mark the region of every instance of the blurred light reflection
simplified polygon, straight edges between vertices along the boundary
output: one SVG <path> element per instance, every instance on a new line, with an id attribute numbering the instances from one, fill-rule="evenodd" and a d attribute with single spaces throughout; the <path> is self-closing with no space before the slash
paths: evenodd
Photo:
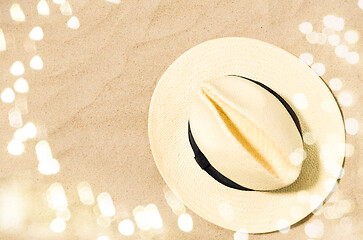
<path id="1" fill-rule="evenodd" d="M 34 138 L 36 136 L 37 130 L 35 126 L 32 122 L 29 122 L 24 125 L 23 130 L 25 134 L 25 135 L 28 139 L 30 138 Z"/>
<path id="2" fill-rule="evenodd" d="M 50 227 L 53 232 L 59 233 L 63 232 L 66 228 L 66 224 L 64 220 L 60 218 L 58 218 L 54 219 L 50 224 Z"/>
<path id="3" fill-rule="evenodd" d="M 359 36 L 358 32 L 353 30 L 350 30 L 344 33 L 344 37 L 347 42 L 351 44 L 353 44 L 357 42 L 359 38 Z"/>
<path id="4" fill-rule="evenodd" d="M 2 29 L 0 27 L 0 52 L 3 51 L 7 50 L 6 49 L 6 42 L 4 34 Z"/>
<path id="5" fill-rule="evenodd" d="M 24 65 L 19 61 L 15 61 L 12 65 L 10 69 L 11 74 L 13 74 L 15 76 L 19 76 L 23 74 L 24 74 Z"/>
<path id="6" fill-rule="evenodd" d="M 43 161 L 38 163 L 38 170 L 41 174 L 46 175 L 52 175 L 56 174 L 60 171 L 60 167 L 59 162 L 55 159 L 49 159 L 51 160 Z"/>
<path id="7" fill-rule="evenodd" d="M 324 223 L 320 220 L 316 219 L 311 222 L 305 225 L 305 232 L 308 237 L 313 238 L 320 238 L 323 236 L 324 230 Z"/>
<path id="8" fill-rule="evenodd" d="M 48 189 L 47 192 L 48 206 L 53 209 L 59 211 L 64 211 L 67 209 L 68 205 L 67 199 L 65 194 L 63 186 L 59 183 L 55 182 L 57 183 L 53 183 Z"/>
<path id="9" fill-rule="evenodd" d="M 11 140 L 8 144 L 7 149 L 10 154 L 15 155 L 19 155 L 23 153 L 24 152 L 24 148 L 25 148 L 23 143 L 20 141 L 16 139 Z"/>
<path id="10" fill-rule="evenodd" d="M 64 210 L 58 210 L 56 213 L 57 218 L 59 218 L 63 220 L 64 221 L 69 221 L 71 217 L 71 214 L 69 209 L 68 208 Z"/>
<path id="11" fill-rule="evenodd" d="M 13 187 L 7 186 L 1 186 L 0 189 L 0 231 L 9 232 L 18 231 L 23 225 L 25 217 L 25 202 L 22 200 L 24 199 L 19 189 Z"/>
<path id="12" fill-rule="evenodd" d="M 120 0 L 106 0 L 106 2 L 109 2 L 114 4 L 118 4 L 122 1 Z"/>
<path id="13" fill-rule="evenodd" d="M 353 64 L 357 64 L 359 62 L 359 58 L 360 58 L 358 53 L 353 51 L 354 52 L 348 52 L 346 56 L 346 59 L 348 63 Z"/>
<path id="14" fill-rule="evenodd" d="M 148 220 L 150 224 L 151 228 L 155 229 L 159 229 L 163 226 L 163 222 L 158 209 L 156 205 L 152 204 L 150 204 L 146 206 L 144 210 L 148 218 Z"/>
<path id="15" fill-rule="evenodd" d="M 78 194 L 81 202 L 86 205 L 93 205 L 95 201 L 95 200 L 90 184 L 86 182 L 82 182 L 77 185 Z"/>
<path id="16" fill-rule="evenodd" d="M 97 196 L 97 201 L 99 208 L 101 212 L 104 216 L 108 216 L 110 217 L 115 215 L 115 208 L 110 194 L 106 192 L 103 192 Z"/>
<path id="17" fill-rule="evenodd" d="M 39 14 L 42 15 L 49 15 L 50 12 L 48 4 L 46 0 L 40 0 L 38 4 L 37 5 L 37 9 Z"/>
<path id="18" fill-rule="evenodd" d="M 164 192 L 165 198 L 169 207 L 172 209 L 173 213 L 177 215 L 178 216 L 185 213 L 186 211 L 185 205 L 183 203 L 171 190 L 167 189 L 165 189 Z"/>
<path id="19" fill-rule="evenodd" d="M 110 226 L 111 222 L 111 221 L 110 217 L 102 215 L 100 215 L 96 218 L 98 219 L 96 220 L 98 225 L 104 228 L 106 228 Z"/>
<path id="20" fill-rule="evenodd" d="M 29 37 L 34 40 L 38 41 L 42 39 L 43 39 L 44 35 L 43 31 L 41 27 L 37 26 L 38 27 L 34 27 L 29 34 Z"/>
<path id="21" fill-rule="evenodd" d="M 52 155 L 50 147 L 47 141 L 43 140 L 42 140 L 38 142 L 35 147 L 37 157 L 39 161 L 39 162 L 48 161 L 52 159 L 53 158 Z"/>
<path id="22" fill-rule="evenodd" d="M 5 88 L 1 93 L 1 100 L 5 103 L 12 103 L 15 99 L 15 95 L 14 91 L 10 88 Z"/>
<path id="23" fill-rule="evenodd" d="M 72 15 L 72 9 L 70 3 L 67 1 L 66 1 L 60 6 L 60 10 L 62 14 L 63 15 L 68 16 Z"/>
<path id="24" fill-rule="evenodd" d="M 11 127 L 18 128 L 20 128 L 23 124 L 21 111 L 16 107 L 10 109 L 8 115 L 9 119 L 9 123 Z"/>
<path id="25" fill-rule="evenodd" d="M 178 226 L 182 231 L 186 232 L 190 232 L 193 228 L 193 221 L 191 217 L 188 213 L 187 213 L 180 215 L 178 218 Z"/>
<path id="26" fill-rule="evenodd" d="M 13 87 L 14 87 L 14 90 L 19 93 L 24 93 L 28 92 L 29 88 L 29 86 L 27 82 L 24 78 L 20 78 L 16 80 Z"/>
<path id="27" fill-rule="evenodd" d="M 135 227 L 133 223 L 130 219 L 126 219 L 124 220 L 123 220 L 119 223 L 118 228 L 119 232 L 123 235 L 126 236 L 130 236 L 134 233 L 135 229 Z"/>
<path id="28" fill-rule="evenodd" d="M 43 67 L 43 62 L 40 56 L 35 56 L 31 59 L 30 63 L 30 67 L 34 69 L 35 70 L 41 70 Z"/>
<path id="29" fill-rule="evenodd" d="M 70 18 L 67 22 L 67 26 L 72 29 L 78 29 L 80 26 L 79 19 L 76 17 L 74 16 Z"/>
<path id="30" fill-rule="evenodd" d="M 19 4 L 15 3 L 10 7 L 10 14 L 12 18 L 14 21 L 18 21 L 20 22 L 25 21 L 25 16 Z"/>

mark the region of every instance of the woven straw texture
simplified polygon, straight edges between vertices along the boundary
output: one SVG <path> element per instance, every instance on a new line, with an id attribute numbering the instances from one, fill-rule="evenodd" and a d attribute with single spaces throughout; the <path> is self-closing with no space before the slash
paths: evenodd
<path id="1" fill-rule="evenodd" d="M 168 68 L 159 81 L 152 98 L 149 113 L 149 136 L 152 152 L 158 168 L 167 184 L 185 203 L 192 210 L 205 219 L 222 227 L 233 230 L 239 230 L 243 229 L 251 233 L 271 232 L 279 229 L 282 221 L 291 225 L 302 219 L 314 210 L 329 194 L 334 186 L 330 183 L 338 178 L 344 158 L 344 148 L 345 136 L 343 119 L 339 108 L 329 89 L 321 79 L 307 66 L 302 63 L 299 59 L 287 52 L 270 44 L 251 39 L 241 38 L 222 38 L 203 43 L 189 50 L 180 57 Z M 302 132 L 312 132 L 316 138 L 316 142 L 312 145 L 304 145 L 307 156 L 303 164 L 300 176 L 292 185 L 278 190 L 267 192 L 249 192 L 232 189 L 218 183 L 201 169 L 195 161 L 187 136 L 187 124 L 191 108 L 191 94 L 193 90 L 201 81 L 226 75 L 239 75 L 259 81 L 273 89 L 286 100 L 296 113 L 302 126 Z M 296 93 L 304 93 L 308 102 L 308 107 L 302 110 L 294 106 L 292 99 Z M 323 101 L 335 102 L 333 110 L 327 111 L 320 107 Z M 298 193 L 307 193 L 314 201 L 298 201 Z M 298 216 L 290 216 L 290 210 L 293 206 L 301 209 L 302 214 Z"/>

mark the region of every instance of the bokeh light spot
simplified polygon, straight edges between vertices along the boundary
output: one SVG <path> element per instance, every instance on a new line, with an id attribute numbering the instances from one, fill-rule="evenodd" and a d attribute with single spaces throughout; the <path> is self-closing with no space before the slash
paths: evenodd
<path id="1" fill-rule="evenodd" d="M 49 15 L 50 12 L 48 4 L 46 0 L 40 0 L 38 4 L 37 5 L 37 10 L 40 15 Z"/>
<path id="2" fill-rule="evenodd" d="M 6 49 L 6 42 L 4 34 L 2 29 L 0 29 L 0 52 L 3 51 L 7 50 Z"/>
<path id="3" fill-rule="evenodd" d="M 353 118 L 349 118 L 345 120 L 345 125 L 347 133 L 351 135 L 356 135 L 358 133 L 359 129 L 359 125 L 357 120 Z"/>
<path id="4" fill-rule="evenodd" d="M 178 216 L 185 213 L 186 211 L 185 205 L 183 203 L 173 192 L 168 189 L 167 191 L 166 189 L 164 196 L 165 194 L 165 198 L 167 202 L 167 203 L 172 210 L 174 214 L 178 215 Z"/>
<path id="5" fill-rule="evenodd" d="M 63 232 L 66 228 L 66 224 L 64 220 L 60 218 L 58 218 L 54 219 L 50 224 L 50 227 L 52 231 L 58 233 Z"/>
<path id="6" fill-rule="evenodd" d="M 358 53 L 353 51 L 354 52 L 348 52 L 346 56 L 346 61 L 347 59 L 348 63 L 353 64 L 357 64 L 359 62 L 359 58 L 360 58 Z"/>
<path id="7" fill-rule="evenodd" d="M 332 29 L 334 29 L 335 19 L 336 17 L 333 15 L 328 15 L 323 18 L 323 23 L 325 27 Z"/>
<path id="8" fill-rule="evenodd" d="M 101 212 L 104 216 L 108 216 L 110 217 L 115 215 L 115 208 L 110 194 L 106 192 L 103 192 L 97 196 L 97 200 L 99 208 Z"/>
<path id="9" fill-rule="evenodd" d="M 330 45 L 334 46 L 338 46 L 340 42 L 340 36 L 336 34 L 332 34 L 328 36 L 328 41 Z"/>
<path id="10" fill-rule="evenodd" d="M 317 37 L 318 35 L 317 43 L 321 45 L 325 44 L 327 40 L 327 36 L 326 35 L 322 33 L 318 33 Z"/>
<path id="11" fill-rule="evenodd" d="M 16 21 L 21 22 L 25 21 L 25 16 L 22 9 L 21 8 L 19 4 L 15 3 L 10 7 L 10 14 L 13 20 Z"/>
<path id="12" fill-rule="evenodd" d="M 333 29 L 337 31 L 341 31 L 345 28 L 344 27 L 345 22 L 343 18 L 334 16 L 335 15 L 328 15 L 323 18 L 323 24 L 328 28 Z"/>
<path id="13" fill-rule="evenodd" d="M 322 206 L 323 202 L 323 198 L 319 195 L 315 195 L 317 194 L 313 195 L 312 195 L 309 200 L 310 205 L 312 209 L 318 209 Z"/>
<path id="14" fill-rule="evenodd" d="M 315 135 L 311 132 L 305 132 L 303 135 L 303 139 L 306 144 L 311 145 L 315 143 L 316 141 Z"/>
<path id="15" fill-rule="evenodd" d="M 351 44 L 353 44 L 357 42 L 359 38 L 359 36 L 358 32 L 353 30 L 350 30 L 344 33 L 344 37 L 347 42 Z"/>
<path id="16" fill-rule="evenodd" d="M 191 216 L 187 213 L 183 214 L 178 217 L 178 226 L 182 231 L 186 232 L 190 232 L 193 228 L 193 221 Z"/>
<path id="17" fill-rule="evenodd" d="M 308 105 L 308 101 L 305 95 L 306 94 L 300 93 L 296 93 L 292 98 L 292 100 L 294 104 L 297 108 L 302 110 L 306 109 Z"/>
<path id="18" fill-rule="evenodd" d="M 38 142 L 35 147 L 37 157 L 39 161 L 39 162 L 48 161 L 52 159 L 52 153 L 49 145 L 47 141 L 43 140 L 42 140 Z"/>
<path id="19" fill-rule="evenodd" d="M 334 30 L 338 31 L 342 31 L 344 28 L 345 22 L 343 18 L 339 17 L 335 19 Z"/>
<path id="20" fill-rule="evenodd" d="M 329 81 L 329 85 L 331 89 L 335 91 L 339 91 L 342 87 L 342 81 L 338 78 L 333 78 Z"/>
<path id="21" fill-rule="evenodd" d="M 111 222 L 111 218 L 107 216 L 101 215 L 100 214 L 97 218 L 97 224 L 102 227 L 104 228 L 108 228 L 110 226 Z"/>
<path id="22" fill-rule="evenodd" d="M 69 209 L 68 208 L 64 210 L 58 210 L 56 213 L 57 218 L 59 218 L 65 221 L 69 221 L 71 217 L 71 213 Z"/>
<path id="23" fill-rule="evenodd" d="M 133 223 L 130 219 L 126 219 L 122 221 L 121 221 L 118 226 L 118 229 L 121 234 L 125 236 L 130 236 L 134 233 L 135 229 L 135 227 Z"/>
<path id="24" fill-rule="evenodd" d="M 62 14 L 63 15 L 68 16 L 72 15 L 72 9 L 70 3 L 67 1 L 66 1 L 60 6 L 60 10 Z"/>
<path id="25" fill-rule="evenodd" d="M 43 31 L 41 27 L 37 26 L 38 27 L 34 27 L 29 34 L 29 37 L 34 40 L 38 41 L 42 39 L 43 39 L 44 35 Z"/>
<path id="26" fill-rule="evenodd" d="M 17 186 L 12 186 L 7 184 L 0 187 L 0 223 L 1 235 L 4 236 L 6 231 L 11 231 L 16 233 L 22 230 L 26 219 L 27 212 L 25 199 L 21 191 Z M 0 237 L 3 239 L 9 239 L 6 237 Z"/>
<path id="27" fill-rule="evenodd" d="M 318 33 L 314 32 L 312 32 L 306 35 L 306 37 L 307 41 L 312 44 L 314 44 L 318 42 Z"/>
<path id="28" fill-rule="evenodd" d="M 33 57 L 30 62 L 30 67 L 34 69 L 35 70 L 41 70 L 43 67 L 43 62 L 40 56 L 37 55 Z"/>
<path id="29" fill-rule="evenodd" d="M 313 62 L 313 58 L 314 59 L 312 54 L 308 53 L 302 53 L 299 58 L 301 59 L 299 60 L 302 60 L 305 64 L 310 66 Z"/>
<path id="30" fill-rule="evenodd" d="M 53 0 L 53 2 L 57 4 L 61 4 L 65 3 L 66 0 Z"/>
<path id="31" fill-rule="evenodd" d="M 312 24 L 309 22 L 302 22 L 299 26 L 299 30 L 304 34 L 308 34 L 312 32 L 313 28 Z"/>
<path id="32" fill-rule="evenodd" d="M 345 58 L 347 56 L 348 52 L 348 47 L 344 44 L 342 44 L 335 47 L 335 53 L 338 57 L 343 58 Z"/>
<path id="33" fill-rule="evenodd" d="M 23 128 L 21 128 L 17 129 L 14 133 L 14 139 L 19 141 L 22 142 L 26 141 L 27 140 L 27 136 L 26 136 L 24 131 Z"/>
<path id="34" fill-rule="evenodd" d="M 341 105 L 347 107 L 351 106 L 353 103 L 353 97 L 351 93 L 346 91 L 342 92 L 338 95 L 338 100 Z"/>
<path id="35" fill-rule="evenodd" d="M 93 192 L 91 187 L 89 183 L 85 182 L 82 182 L 77 185 L 78 194 L 81 202 L 86 205 L 93 205 L 95 201 Z"/>
<path id="36" fill-rule="evenodd" d="M 10 126 L 16 128 L 20 128 L 23 124 L 21 111 L 16 107 L 10 109 L 8 114 L 9 122 Z"/>
<path id="37" fill-rule="evenodd" d="M 36 136 L 37 132 L 36 126 L 31 122 L 29 122 L 25 124 L 23 128 L 24 133 L 27 138 L 27 139 L 32 138 L 34 138 Z"/>
<path id="38" fill-rule="evenodd" d="M 16 80 L 13 87 L 14 87 L 14 90 L 19 93 L 24 93 L 28 92 L 29 88 L 28 82 L 23 78 L 20 78 Z"/>
<path id="39" fill-rule="evenodd" d="M 324 230 L 324 225 L 322 221 L 317 219 L 316 219 L 312 221 L 312 222 L 305 225 L 305 229 L 304 229 L 307 236 L 313 238 L 320 238 L 323 236 Z"/>
<path id="40" fill-rule="evenodd" d="M 67 22 L 67 26 L 72 29 L 78 29 L 80 27 L 80 23 L 78 18 L 74 16 L 70 18 Z"/>
<path id="41" fill-rule="evenodd" d="M 48 206 L 52 209 L 56 210 L 57 211 L 62 211 L 66 210 L 68 206 L 68 202 L 65 194 L 63 186 L 60 183 L 56 182 L 49 187 L 46 193 L 48 201 Z"/>
<path id="42" fill-rule="evenodd" d="M 106 2 L 109 2 L 114 4 L 118 4 L 122 1 L 120 0 L 106 0 Z"/>
<path id="43" fill-rule="evenodd" d="M 23 74 L 24 74 L 24 66 L 21 61 L 17 61 L 13 63 L 10 69 L 11 74 L 13 74 L 15 76 L 19 76 Z"/>
<path id="44" fill-rule="evenodd" d="M 5 103 L 12 103 L 15 99 L 15 95 L 14 91 L 10 88 L 5 88 L 1 93 L 1 100 Z"/>
<path id="45" fill-rule="evenodd" d="M 241 229 L 234 233 L 234 240 L 248 240 L 249 237 L 247 236 L 249 236 L 247 231 L 243 229 Z"/>
<path id="46" fill-rule="evenodd" d="M 230 222 L 234 220 L 234 212 L 233 208 L 230 204 L 225 202 L 222 202 L 218 204 L 218 210 L 221 217 L 226 221 Z"/>
<path id="47" fill-rule="evenodd" d="M 337 186 L 337 181 L 335 179 L 331 178 L 327 179 L 326 179 L 324 183 L 325 189 L 330 192 L 336 191 L 335 190 Z"/>
<path id="48" fill-rule="evenodd" d="M 285 234 L 285 233 L 289 232 L 290 228 L 290 224 L 289 221 L 288 221 L 285 219 L 281 219 L 277 222 L 276 226 L 280 232 Z"/>
<path id="49" fill-rule="evenodd" d="M 161 218 L 160 214 L 156 205 L 152 204 L 148 204 L 144 209 L 145 212 L 148 218 L 149 224 L 153 229 L 159 229 L 163 226 L 163 222 Z"/>
<path id="50" fill-rule="evenodd" d="M 344 156 L 347 157 L 351 157 L 354 153 L 355 149 L 353 145 L 354 144 L 349 143 L 346 143 L 345 146 L 345 151 Z"/>
<path id="51" fill-rule="evenodd" d="M 311 67 L 314 72 L 319 76 L 320 76 L 324 75 L 325 71 L 326 71 L 325 66 L 324 64 L 320 63 L 314 63 Z"/>
<path id="52" fill-rule="evenodd" d="M 139 229 L 146 231 L 150 230 L 151 227 L 147 213 L 145 212 L 145 208 L 142 206 L 138 206 L 134 208 L 133 213 L 136 223 Z"/>
<path id="53" fill-rule="evenodd" d="M 50 159 L 50 160 L 39 162 L 38 166 L 38 170 L 41 174 L 46 175 L 53 175 L 58 173 L 60 169 L 60 167 L 59 162 L 55 159 Z"/>
<path id="54" fill-rule="evenodd" d="M 13 155 L 19 155 L 23 153 L 24 151 L 24 144 L 20 141 L 16 139 L 14 139 L 10 141 L 7 147 L 8 152 Z"/>
<path id="55" fill-rule="evenodd" d="M 306 154 L 304 150 L 300 148 L 297 149 L 289 155 L 289 159 L 291 163 L 295 166 L 297 166 L 301 165 L 306 156 Z"/>

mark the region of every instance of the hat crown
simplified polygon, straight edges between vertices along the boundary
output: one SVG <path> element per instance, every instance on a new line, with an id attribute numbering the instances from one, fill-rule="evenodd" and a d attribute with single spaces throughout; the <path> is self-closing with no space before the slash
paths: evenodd
<path id="1" fill-rule="evenodd" d="M 294 121 L 286 108 L 273 94 L 254 82 L 237 76 L 226 76 L 202 82 L 200 86 L 196 88 L 193 97 L 193 103 L 190 118 L 190 126 L 197 145 L 213 167 L 223 175 L 239 185 L 256 190 L 272 190 L 284 187 L 295 181 L 300 174 L 303 157 L 303 145 L 301 135 Z"/>

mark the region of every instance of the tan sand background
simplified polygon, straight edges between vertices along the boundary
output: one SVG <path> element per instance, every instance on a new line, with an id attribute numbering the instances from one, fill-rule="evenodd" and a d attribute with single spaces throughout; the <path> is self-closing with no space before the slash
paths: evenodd
<path id="1" fill-rule="evenodd" d="M 322 62 L 327 69 L 322 78 L 327 82 L 334 77 L 339 77 L 344 85 L 336 94 L 346 91 L 353 96 L 353 105 L 342 108 L 345 118 L 355 118 L 362 125 L 362 55 L 358 64 L 353 65 L 335 55 L 334 48 L 327 43 L 322 45 L 309 43 L 299 29 L 299 24 L 306 21 L 311 22 L 316 32 L 323 31 L 323 17 L 331 13 L 345 19 L 345 27 L 341 34 L 348 30 L 355 30 L 362 34 L 363 26 L 363 10 L 358 7 L 358 0 L 321 0 L 269 1 L 263 0 L 219 1 L 211 0 L 199 1 L 121 0 L 120 5 L 100 0 L 69 0 L 74 16 L 78 17 L 80 24 L 78 29 L 67 28 L 68 16 L 62 15 L 58 5 L 49 0 L 50 13 L 48 17 L 38 15 L 36 5 L 38 1 L 17 1 L 23 9 L 26 19 L 20 23 L 13 21 L 8 11 L 15 1 L 1 0 L 0 5 L 0 27 L 4 33 L 6 41 L 6 51 L 0 52 L 0 91 L 7 87 L 12 87 L 16 78 L 8 71 L 15 60 L 23 61 L 25 68 L 24 78 L 29 82 L 30 91 L 26 94 L 16 94 L 16 102 L 27 102 L 28 113 L 23 115 L 23 122 L 33 121 L 39 133 L 36 138 L 25 143 L 25 152 L 19 156 L 11 156 L 6 147 L 16 129 L 9 126 L 8 113 L 15 103 L 0 103 L 0 186 L 4 189 L 18 188 L 21 193 L 24 215 L 15 231 L 1 229 L 0 239 L 95 239 L 102 234 L 106 234 L 112 239 L 233 239 L 234 232 L 220 228 L 204 220 L 187 209 L 194 222 L 194 229 L 188 233 L 182 232 L 177 225 L 177 217 L 167 204 L 164 195 L 165 184 L 156 167 L 148 144 L 147 125 L 149 103 L 156 83 L 168 66 L 186 50 L 206 40 L 228 36 L 237 36 L 254 38 L 274 44 L 298 56 L 302 53 L 309 52 L 314 56 L 314 62 Z M 356 240 L 363 239 L 363 194 L 362 190 L 363 168 L 361 163 L 362 147 L 362 130 L 355 135 L 347 135 L 347 141 L 356 148 L 352 157 L 346 158 L 344 175 L 330 201 L 350 200 L 352 209 L 337 219 L 326 219 L 322 210 L 284 234 L 277 232 L 270 234 L 250 235 L 248 239 L 309 239 L 304 230 L 307 223 L 319 218 L 324 224 L 324 233 L 321 239 L 337 240 L 342 239 Z M 86 180 L 92 187 L 95 195 L 105 191 L 111 193 L 117 213 L 110 226 L 105 228 L 98 226 L 92 208 L 81 204 L 77 195 L 77 184 Z M 133 219 L 132 210 L 138 205 L 145 205 L 155 203 L 163 220 L 163 227 L 160 232 L 147 233 L 137 229 L 132 237 L 123 237 L 117 230 L 117 223 L 124 218 Z M 60 182 L 64 187 L 72 216 L 64 233 L 53 233 L 48 227 L 56 212 L 47 207 L 44 194 L 51 183 Z M 41 175 L 37 169 L 38 162 L 34 151 L 35 144 L 43 138 L 49 142 L 54 156 L 60 163 L 60 173 L 50 176 Z M 34 26 L 41 26 L 44 32 L 43 40 L 35 42 L 29 40 L 28 34 Z M 44 68 L 38 71 L 29 68 L 29 61 L 35 54 L 43 58 Z M 363 54 L 362 35 L 357 43 L 348 45 L 350 50 Z"/>

